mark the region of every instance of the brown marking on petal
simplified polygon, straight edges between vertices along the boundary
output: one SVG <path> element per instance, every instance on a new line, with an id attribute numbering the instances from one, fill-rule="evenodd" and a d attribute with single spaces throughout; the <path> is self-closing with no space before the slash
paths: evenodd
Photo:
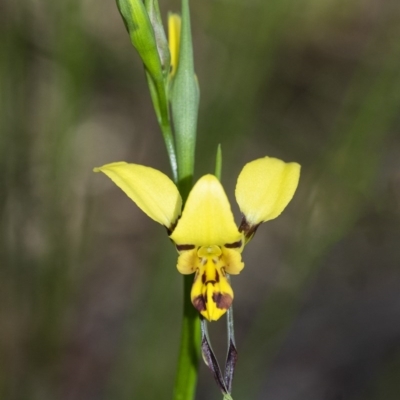
<path id="1" fill-rule="evenodd" d="M 244 215 L 241 222 L 241 223 L 239 227 L 239 232 L 244 232 L 246 238 L 250 238 L 254 235 L 261 223 L 255 225 L 251 225 L 246 219 Z"/>
<path id="2" fill-rule="evenodd" d="M 218 283 L 220 280 L 219 274 L 218 270 L 215 270 L 215 281 Z"/>
<path id="3" fill-rule="evenodd" d="M 206 306 L 207 298 L 201 295 L 195 297 L 192 301 L 193 306 L 200 312 L 204 311 L 206 310 Z"/>
<path id="4" fill-rule="evenodd" d="M 240 240 L 239 241 L 232 243 L 230 243 L 223 245 L 227 248 L 240 248 L 242 245 L 242 241 Z"/>
<path id="5" fill-rule="evenodd" d="M 206 274 L 206 272 L 204 271 L 202 275 L 202 283 L 204 284 L 206 281 L 206 277 L 207 279 Z"/>
<path id="6" fill-rule="evenodd" d="M 176 245 L 176 249 L 179 251 L 191 250 L 195 248 L 195 245 L 189 244 L 184 244 L 180 245 Z"/>
<path id="7" fill-rule="evenodd" d="M 212 298 L 216 305 L 219 309 L 224 309 L 228 310 L 231 305 L 233 300 L 231 296 L 228 294 L 224 294 L 220 292 L 214 292 Z"/>
<path id="8" fill-rule="evenodd" d="M 212 258 L 212 260 L 213 264 L 217 264 L 218 260 L 214 258 Z"/>
<path id="9" fill-rule="evenodd" d="M 168 236 L 170 236 L 174 230 L 177 225 L 178 222 L 181 217 L 181 215 L 179 215 L 176 220 L 175 222 L 171 223 L 171 224 L 168 228 L 166 225 L 165 227 L 167 230 Z"/>
<path id="10" fill-rule="evenodd" d="M 226 273 L 225 268 L 227 267 L 224 266 L 222 267 L 221 268 L 221 272 L 224 277 L 226 276 Z"/>

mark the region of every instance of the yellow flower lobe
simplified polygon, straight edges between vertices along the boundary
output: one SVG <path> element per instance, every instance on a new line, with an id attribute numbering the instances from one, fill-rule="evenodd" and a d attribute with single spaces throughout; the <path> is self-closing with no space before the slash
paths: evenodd
<path id="1" fill-rule="evenodd" d="M 107 176 L 132 200 L 136 203 L 138 207 L 152 219 L 170 229 L 173 227 L 180 214 L 182 205 L 182 200 L 177 188 L 170 178 L 158 170 L 148 167 L 136 164 L 129 164 L 125 162 L 114 162 L 94 169 L 94 172 L 102 172 Z"/>
<path id="2" fill-rule="evenodd" d="M 222 249 L 218 246 L 204 246 L 199 248 L 197 252 L 198 260 L 196 273 L 191 293 L 191 299 L 194 306 L 208 321 L 216 321 L 228 310 L 232 303 L 234 295 L 231 287 L 226 277 L 224 258 L 222 254 Z"/>
<path id="3" fill-rule="evenodd" d="M 241 210 L 250 226 L 255 226 L 261 223 L 275 218 L 280 215 L 292 198 L 296 190 L 299 181 L 300 173 L 300 165 L 296 163 L 286 163 L 278 159 L 269 157 L 265 157 L 253 161 L 246 164 L 239 175 L 235 191 L 237 202 Z"/>

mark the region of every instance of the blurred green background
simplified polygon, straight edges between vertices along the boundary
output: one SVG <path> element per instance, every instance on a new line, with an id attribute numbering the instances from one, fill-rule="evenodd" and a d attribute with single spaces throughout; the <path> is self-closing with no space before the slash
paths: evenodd
<path id="1" fill-rule="evenodd" d="M 266 154 L 302 164 L 302 177 L 295 198 L 280 218 L 262 226 L 244 253 L 246 267 L 240 276 L 233 277 L 235 322 L 239 355 L 233 394 L 234 399 L 304 400 L 398 400 L 400 396 L 400 68 L 400 3 L 396 0 L 205 0 L 191 2 L 197 76 L 201 86 L 196 175 L 213 171 L 217 143 L 221 143 L 224 152 L 223 181 L 238 221 L 240 217 L 233 195 L 236 177 L 245 163 Z M 3 0 L 0 7 L 0 398 L 10 400 L 171 399 L 180 333 L 182 279 L 175 269 L 176 254 L 162 228 L 147 218 L 125 195 L 103 176 L 92 174 L 92 168 L 109 162 L 123 160 L 152 166 L 169 173 L 168 160 L 153 111 L 140 60 L 131 45 L 114 1 L 76 0 L 51 1 L 29 0 L 18 2 Z M 208 370 L 202 364 L 196 400 L 212 400 L 222 398 Z M 222 360 L 225 352 L 225 323 L 211 324 L 212 339 Z M 178 1 L 160 0 L 163 13 L 180 10 Z"/>

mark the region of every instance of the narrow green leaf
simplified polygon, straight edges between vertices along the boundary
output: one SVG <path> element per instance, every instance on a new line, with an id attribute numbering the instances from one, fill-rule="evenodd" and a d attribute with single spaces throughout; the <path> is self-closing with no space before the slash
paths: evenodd
<path id="1" fill-rule="evenodd" d="M 117 0 L 117 5 L 131 39 L 132 43 L 137 50 L 147 70 L 155 81 L 158 81 L 162 76 L 162 68 L 160 59 L 158 54 L 156 40 L 152 25 L 142 0 Z"/>
<path id="2" fill-rule="evenodd" d="M 149 18 L 153 28 L 156 41 L 157 48 L 161 63 L 165 78 L 167 78 L 169 73 L 170 67 L 170 54 L 169 47 L 165 32 L 163 25 L 158 2 L 157 0 L 145 0 L 144 3 L 146 9 L 148 13 Z"/>
<path id="3" fill-rule="evenodd" d="M 169 110 L 169 105 L 167 91 L 167 82 L 170 59 L 168 45 L 162 25 L 158 4 L 156 0 L 148 0 L 147 4 L 150 14 L 150 18 L 142 0 L 117 0 L 117 5 L 126 27 L 129 33 L 132 43 L 137 50 L 144 64 L 148 84 L 157 119 L 161 129 L 168 153 L 173 174 L 174 181 L 177 182 L 177 164 L 174 141 L 172 131 Z"/>

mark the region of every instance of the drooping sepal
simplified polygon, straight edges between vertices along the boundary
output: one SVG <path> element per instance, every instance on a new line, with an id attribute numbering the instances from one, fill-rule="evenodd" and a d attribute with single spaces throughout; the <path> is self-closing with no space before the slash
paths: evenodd
<path id="1" fill-rule="evenodd" d="M 227 337 L 228 347 L 226 360 L 225 367 L 225 386 L 229 393 L 233 392 L 232 391 L 232 386 L 234 374 L 235 369 L 238 357 L 238 353 L 236 347 L 234 330 L 234 326 L 233 307 L 231 306 L 227 312 Z M 230 278 L 227 274 L 227 281 L 230 282 Z"/>
<path id="2" fill-rule="evenodd" d="M 94 172 L 102 172 L 106 175 L 136 203 L 139 208 L 155 221 L 163 225 L 171 232 L 180 214 L 182 205 L 182 200 L 177 188 L 170 178 L 158 170 L 148 167 L 136 164 L 129 164 L 125 162 L 116 162 L 94 169 Z"/>
<path id="3" fill-rule="evenodd" d="M 202 345 L 202 355 L 205 363 L 212 373 L 217 384 L 224 397 L 224 400 L 233 400 L 231 396 L 232 386 L 234 371 L 237 359 L 237 353 L 234 336 L 232 308 L 229 308 L 227 316 L 228 332 L 228 349 L 224 375 L 222 372 L 212 347 L 208 331 L 207 320 L 205 319 L 201 319 Z"/>
<path id="4" fill-rule="evenodd" d="M 211 371 L 217 384 L 224 396 L 229 394 L 225 384 L 223 375 L 222 374 L 216 357 L 213 351 L 210 340 L 208 332 L 207 321 L 204 319 L 201 320 L 202 344 L 202 354 L 204 362 Z"/>

